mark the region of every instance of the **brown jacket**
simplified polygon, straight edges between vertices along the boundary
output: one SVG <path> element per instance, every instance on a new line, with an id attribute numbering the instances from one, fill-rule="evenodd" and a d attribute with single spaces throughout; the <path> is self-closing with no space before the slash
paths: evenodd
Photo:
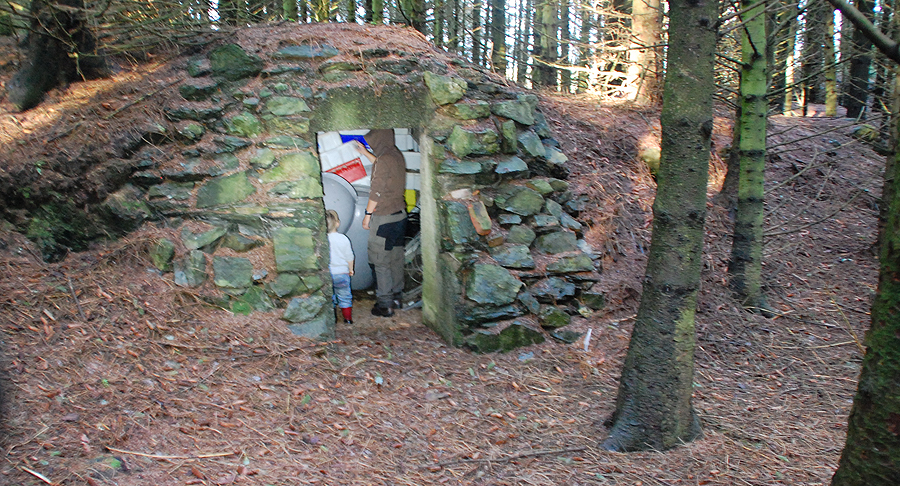
<path id="1" fill-rule="evenodd" d="M 380 215 L 388 215 L 393 214 L 404 209 L 406 205 L 404 198 L 406 175 L 405 159 L 399 149 L 395 146 L 394 131 L 390 129 L 375 129 L 368 132 L 364 137 L 376 158 L 372 175 L 369 199 L 378 203 L 373 214 Z"/>

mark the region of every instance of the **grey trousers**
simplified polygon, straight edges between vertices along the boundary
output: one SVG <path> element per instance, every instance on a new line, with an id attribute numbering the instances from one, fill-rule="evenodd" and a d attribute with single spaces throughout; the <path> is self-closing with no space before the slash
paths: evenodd
<path id="1" fill-rule="evenodd" d="M 370 220 L 370 228 L 367 248 L 368 252 L 368 260 L 374 269 L 376 288 L 376 304 L 382 307 L 390 307 L 394 299 L 401 299 L 404 283 L 405 250 L 404 246 L 407 215 L 405 211 L 385 216 L 379 215 L 373 215 Z"/>

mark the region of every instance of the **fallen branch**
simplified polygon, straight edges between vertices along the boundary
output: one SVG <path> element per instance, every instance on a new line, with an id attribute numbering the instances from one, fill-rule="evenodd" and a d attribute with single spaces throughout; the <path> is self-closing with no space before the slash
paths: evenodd
<path id="1" fill-rule="evenodd" d="M 577 447 L 579 448 L 574 448 L 547 450 L 539 450 L 517 454 L 497 459 L 467 459 L 443 462 L 428 467 L 445 467 L 450 465 L 480 463 L 499 463 L 508 462 L 523 458 L 554 454 L 560 454 L 585 451 L 586 447 Z"/>
<path id="2" fill-rule="evenodd" d="M 47 484 L 52 485 L 56 485 L 46 477 L 43 475 L 26 467 L 22 466 L 21 465 L 20 469 L 36 477 L 41 480 Z"/>
<path id="3" fill-rule="evenodd" d="M 118 449 L 107 446 L 105 447 L 108 451 L 137 456 L 155 459 L 173 460 L 181 460 L 202 459 L 231 456 L 238 454 L 235 452 L 225 452 L 202 454 L 191 456 L 160 455 L 156 454 L 150 454 L 132 451 Z"/>

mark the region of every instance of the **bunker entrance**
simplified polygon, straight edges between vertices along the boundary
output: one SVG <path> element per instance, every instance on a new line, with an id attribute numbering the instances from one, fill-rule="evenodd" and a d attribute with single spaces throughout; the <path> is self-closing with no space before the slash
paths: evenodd
<path id="1" fill-rule="evenodd" d="M 337 211 L 341 221 L 337 231 L 346 235 L 350 240 L 355 260 L 354 274 L 351 280 L 351 288 L 355 291 L 364 291 L 375 287 L 375 274 L 369 262 L 367 245 L 369 232 L 361 226 L 370 192 L 373 167 L 368 158 L 357 151 L 355 140 L 366 144 L 364 137 L 368 129 L 317 132 L 317 148 L 321 167 L 325 209 Z M 421 213 L 419 204 L 421 192 L 421 156 L 418 143 L 411 128 L 394 128 L 395 144 L 403 155 L 406 163 L 406 186 L 405 197 L 408 220 L 405 245 L 405 281 L 403 299 L 403 307 L 419 307 L 422 303 Z"/>

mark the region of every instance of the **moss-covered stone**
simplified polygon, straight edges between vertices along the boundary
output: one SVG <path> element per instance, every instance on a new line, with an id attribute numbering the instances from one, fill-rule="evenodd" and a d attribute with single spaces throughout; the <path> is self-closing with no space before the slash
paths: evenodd
<path id="1" fill-rule="evenodd" d="M 448 158 L 441 162 L 437 172 L 441 173 L 463 175 L 479 174 L 479 173 L 483 172 L 483 166 L 478 162 L 470 160 L 461 161 L 461 160 Z"/>
<path id="2" fill-rule="evenodd" d="M 163 272 L 171 271 L 173 267 L 172 263 L 175 252 L 175 243 L 168 239 L 164 238 L 159 240 L 150 247 L 150 257 L 151 261 L 156 268 Z"/>
<path id="3" fill-rule="evenodd" d="M 509 271 L 499 266 L 487 264 L 476 264 L 466 277 L 466 297 L 480 304 L 494 305 L 496 306 L 509 304 L 515 301 L 516 295 L 524 284 L 513 276 Z"/>
<path id="4" fill-rule="evenodd" d="M 601 310 L 605 308 L 606 302 L 605 294 L 600 290 L 598 285 L 596 284 L 589 289 L 582 292 L 580 298 L 582 304 L 592 310 Z"/>
<path id="5" fill-rule="evenodd" d="M 262 286 L 256 285 L 252 286 L 235 301 L 237 302 L 241 302 L 246 304 L 251 310 L 262 312 L 267 312 L 275 309 L 275 305 L 265 291 Z"/>
<path id="6" fill-rule="evenodd" d="M 249 238 L 240 234 L 233 233 L 229 233 L 223 237 L 221 242 L 222 246 L 237 252 L 242 253 L 249 251 L 252 249 L 264 245 L 263 241 L 257 239 Z"/>
<path id="7" fill-rule="evenodd" d="M 224 110 L 223 106 L 187 106 L 183 105 L 166 109 L 165 116 L 170 120 L 175 121 L 190 120 L 199 122 L 216 120 L 220 118 Z"/>
<path id="8" fill-rule="evenodd" d="M 270 290 L 277 296 L 282 298 L 296 295 L 305 292 L 306 288 L 298 275 L 291 273 L 279 273 L 275 279 L 269 285 Z"/>
<path id="9" fill-rule="evenodd" d="M 535 242 L 535 248 L 539 251 L 549 254 L 555 254 L 577 250 L 577 239 L 574 233 L 566 231 L 557 231 L 539 236 Z"/>
<path id="10" fill-rule="evenodd" d="M 499 334 L 499 350 L 502 352 L 507 352 L 517 348 L 535 344 L 543 343 L 545 339 L 544 335 L 540 331 L 535 329 L 524 323 L 517 320 L 504 329 Z"/>
<path id="11" fill-rule="evenodd" d="M 234 136 L 253 138 L 259 135 L 263 129 L 261 122 L 256 116 L 248 112 L 244 112 L 230 118 L 226 118 L 224 121 L 227 133 Z"/>
<path id="12" fill-rule="evenodd" d="M 283 272 L 311 271 L 318 269 L 318 258 L 316 252 L 316 244 L 313 238 L 313 231 L 307 228 L 283 227 L 273 230 L 273 236 L 274 253 L 276 264 L 276 271 Z"/>
<path id="13" fill-rule="evenodd" d="M 341 51 L 327 44 L 313 45 L 303 44 L 305 45 L 294 45 L 283 47 L 271 55 L 274 60 L 297 61 L 304 61 L 318 59 L 325 59 L 337 56 Z"/>
<path id="14" fill-rule="evenodd" d="M 102 204 L 102 214 L 109 228 L 115 234 L 123 234 L 135 230 L 146 220 L 152 216 L 152 211 L 143 198 L 142 192 L 132 184 L 127 184 L 120 189 L 108 196 Z"/>
<path id="15" fill-rule="evenodd" d="M 279 135 L 266 139 L 263 143 L 264 146 L 274 149 L 292 149 L 297 150 L 309 148 L 312 144 L 307 140 L 303 138 L 286 135 Z"/>
<path id="16" fill-rule="evenodd" d="M 292 199 L 303 199 L 320 198 L 324 196 L 322 185 L 318 180 L 312 177 L 304 177 L 293 181 L 287 181 L 279 183 L 270 190 L 269 194 L 280 196 L 285 196 Z"/>
<path id="17" fill-rule="evenodd" d="M 547 180 L 543 179 L 530 179 L 526 184 L 526 186 L 536 191 L 543 196 L 553 193 L 554 191 L 551 185 Z"/>
<path id="18" fill-rule="evenodd" d="M 523 225 L 517 225 L 510 227 L 509 232 L 506 238 L 506 242 L 510 244 L 529 246 L 536 239 L 536 234 L 530 227 Z"/>
<path id="19" fill-rule="evenodd" d="M 464 96 L 467 86 L 466 80 L 435 74 L 427 70 L 424 74 L 424 81 L 429 90 L 432 100 L 438 105 L 444 105 L 457 102 Z"/>
<path id="20" fill-rule="evenodd" d="M 298 115 L 310 111 L 310 108 L 304 99 L 296 97 L 282 96 L 273 96 L 266 101 L 266 108 L 272 115 L 279 116 L 287 116 Z"/>
<path id="21" fill-rule="evenodd" d="M 463 306 L 457 310 L 457 318 L 460 323 L 470 327 L 479 326 L 486 326 L 485 323 L 490 323 L 509 319 L 521 316 L 524 314 L 523 310 L 518 306 L 510 304 L 501 306 L 481 305 Z"/>
<path id="22" fill-rule="evenodd" d="M 206 256 L 202 251 L 196 250 L 191 250 L 181 258 L 175 260 L 174 265 L 174 278 L 175 284 L 184 287 L 196 288 L 203 284 L 207 279 L 206 266 Z"/>
<path id="23" fill-rule="evenodd" d="M 253 284 L 253 266 L 249 259 L 238 257 L 216 256 L 213 258 L 214 284 L 220 288 L 233 289 L 247 289 Z"/>
<path id="24" fill-rule="evenodd" d="M 500 161 L 495 168 L 495 173 L 503 175 L 508 175 L 516 177 L 520 176 L 524 176 L 528 173 L 529 169 L 528 165 L 519 157 L 514 156 L 507 159 Z"/>
<path id="25" fill-rule="evenodd" d="M 207 208 L 231 204 L 242 201 L 256 192 L 256 188 L 249 181 L 247 172 L 240 172 L 232 175 L 216 178 L 209 181 L 198 190 L 196 204 L 197 208 Z"/>
<path id="26" fill-rule="evenodd" d="M 310 178 L 318 179 L 321 168 L 318 161 L 313 154 L 307 151 L 288 153 L 279 158 L 276 166 L 262 173 L 259 180 L 264 183 L 294 181 L 301 179 Z"/>
<path id="27" fill-rule="evenodd" d="M 501 209 L 522 216 L 530 216 L 539 213 L 544 205 L 544 198 L 537 192 L 529 188 L 523 187 L 517 187 L 512 190 L 512 194 L 508 197 L 502 198 L 498 197 L 495 201 Z"/>
<path id="28" fill-rule="evenodd" d="M 300 136 L 308 134 L 310 129 L 310 119 L 302 116 L 278 116 L 267 114 L 262 117 L 268 132 L 275 134 L 281 134 L 291 136 L 298 135 Z"/>
<path id="29" fill-rule="evenodd" d="M 274 164 L 276 156 L 274 151 L 268 148 L 261 148 L 256 151 L 249 161 L 250 165 L 255 169 L 268 169 Z"/>
<path id="30" fill-rule="evenodd" d="M 521 269 L 531 269 L 535 268 L 535 262 L 527 246 L 519 244 L 513 244 L 491 249 L 491 255 L 497 263 L 506 268 Z"/>
<path id="31" fill-rule="evenodd" d="M 562 278 L 556 277 L 549 277 L 538 282 L 530 287 L 530 291 L 538 301 L 553 304 L 566 301 L 574 297 L 576 289 L 574 284 Z"/>
<path id="32" fill-rule="evenodd" d="M 547 272 L 553 274 L 561 274 L 593 271 L 594 267 L 591 258 L 584 254 L 578 254 L 576 255 L 569 255 L 558 258 L 557 260 L 548 264 L 546 268 Z"/>
<path id="33" fill-rule="evenodd" d="M 517 138 L 519 147 L 528 155 L 532 157 L 545 157 L 547 153 L 546 149 L 537 134 L 529 130 L 520 133 Z"/>
<path id="34" fill-rule="evenodd" d="M 223 236 L 227 233 L 227 228 L 222 226 L 216 226 L 209 230 L 199 233 L 193 233 L 187 228 L 182 229 L 181 234 L 182 244 L 189 250 L 195 250 L 207 247 L 218 241 Z"/>
<path id="35" fill-rule="evenodd" d="M 462 245 L 470 244 L 478 239 L 478 235 L 471 221 L 466 205 L 455 201 L 444 201 L 440 203 L 442 208 L 441 215 L 444 223 L 443 226 L 446 230 L 445 234 L 451 247 Z"/>
<path id="36" fill-rule="evenodd" d="M 490 104 L 484 101 L 471 101 L 473 102 L 457 103 L 447 106 L 448 113 L 449 115 L 461 120 L 473 120 L 490 116 L 491 110 Z"/>
<path id="37" fill-rule="evenodd" d="M 290 300 L 286 309 L 283 315 L 283 319 L 295 323 L 312 320 L 324 309 L 326 305 L 330 306 L 330 302 L 320 293 L 316 293 L 307 297 L 295 297 Z"/>
<path id="38" fill-rule="evenodd" d="M 456 156 L 461 158 L 470 155 L 489 155 L 498 153 L 500 149 L 499 140 L 499 136 L 496 131 L 489 128 L 474 130 L 467 129 L 460 126 L 455 126 L 447 140 L 448 147 Z"/>
<path id="39" fill-rule="evenodd" d="M 203 101 L 207 99 L 219 90 L 219 83 L 209 79 L 207 82 L 194 82 L 182 84 L 178 89 L 180 94 L 185 100 L 192 101 Z"/>
<path id="40" fill-rule="evenodd" d="M 534 113 L 535 107 L 531 103 L 521 100 L 508 100 L 496 102 L 491 105 L 491 111 L 496 115 L 511 119 L 524 125 L 531 125 L 535 123 Z"/>
<path id="41" fill-rule="evenodd" d="M 191 197 L 194 186 L 194 182 L 173 182 L 169 183 L 166 183 L 154 185 L 149 188 L 147 195 L 150 199 L 162 198 L 180 201 L 188 200 Z"/>
<path id="42" fill-rule="evenodd" d="M 205 133 L 205 129 L 201 124 L 192 122 L 185 122 L 180 124 L 176 128 L 176 133 L 183 139 L 191 141 L 197 141 L 201 139 Z"/>
<path id="43" fill-rule="evenodd" d="M 571 323 L 571 317 L 566 313 L 557 307 L 552 305 L 545 305 L 541 307 L 538 317 L 541 327 L 549 329 L 554 329 L 564 327 Z"/>
<path id="44" fill-rule="evenodd" d="M 213 49 L 208 56 L 212 73 L 216 75 L 232 81 L 255 76 L 260 73 L 265 63 L 259 57 L 252 55 L 248 55 L 241 47 L 236 44 L 226 44 Z"/>

